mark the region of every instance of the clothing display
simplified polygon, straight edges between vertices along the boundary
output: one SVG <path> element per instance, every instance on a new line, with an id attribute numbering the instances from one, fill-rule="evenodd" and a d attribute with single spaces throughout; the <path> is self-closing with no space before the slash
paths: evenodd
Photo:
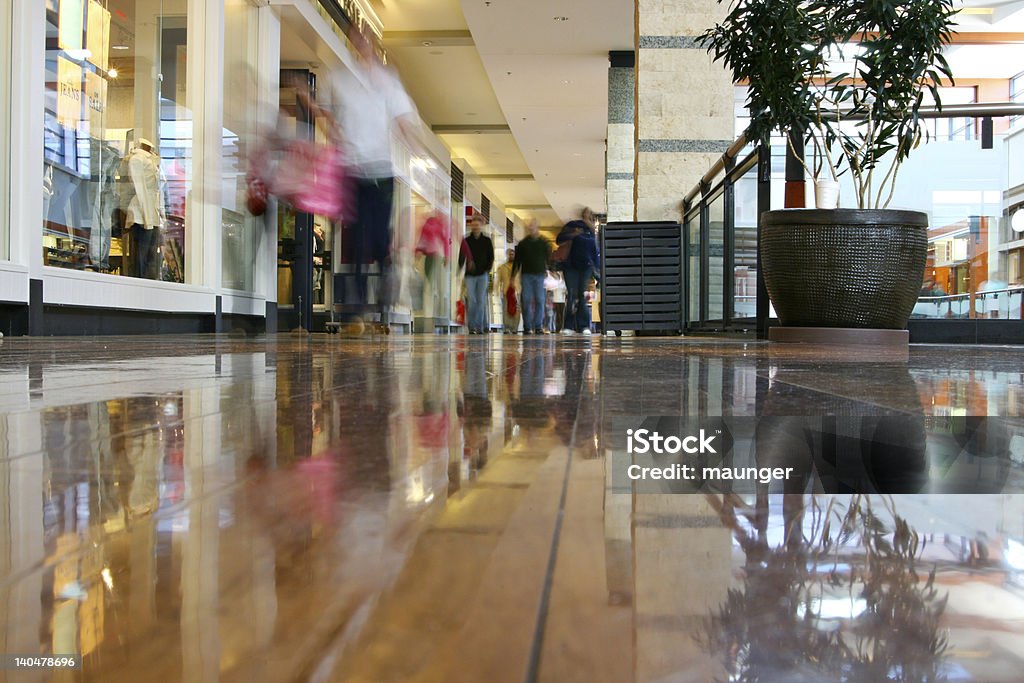
<path id="1" fill-rule="evenodd" d="M 163 199 L 165 182 L 160 168 L 159 157 L 153 152 L 143 148 L 146 146 L 153 147 L 148 141 L 142 140 L 139 146 L 132 150 L 128 159 L 128 171 L 135 192 L 127 207 L 127 223 L 131 225 L 138 224 L 147 229 L 152 229 L 162 227 L 166 219 Z"/>
<path id="2" fill-rule="evenodd" d="M 160 240 L 159 231 L 166 221 L 164 205 L 165 181 L 160 168 L 159 158 L 152 150 L 153 146 L 148 140 L 140 139 L 139 146 L 133 149 L 128 159 L 128 170 L 134 193 L 128 204 L 126 222 L 131 228 L 132 246 L 135 256 L 135 276 L 153 279 L 158 278 L 157 257 Z"/>
<path id="3" fill-rule="evenodd" d="M 89 195 L 89 204 L 92 208 L 89 238 L 89 252 L 91 265 L 106 271 L 109 267 L 109 261 L 114 214 L 118 206 L 116 180 L 121 157 L 117 149 L 109 143 L 91 137 L 90 146 L 91 181 L 88 185 Z"/>

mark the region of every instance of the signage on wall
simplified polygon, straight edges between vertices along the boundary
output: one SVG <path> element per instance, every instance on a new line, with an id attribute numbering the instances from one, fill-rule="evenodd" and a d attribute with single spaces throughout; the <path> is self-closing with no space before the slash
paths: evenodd
<path id="1" fill-rule="evenodd" d="M 82 44 L 84 9 L 83 0 L 61 0 L 59 8 L 59 27 L 58 38 L 59 46 L 63 51 L 82 50 Z"/>
<path id="2" fill-rule="evenodd" d="M 89 60 L 105 72 L 108 68 L 110 13 L 96 0 L 89 0 L 88 8 L 86 37 L 88 50 L 90 54 Z"/>
<path id="3" fill-rule="evenodd" d="M 62 126 L 75 127 L 82 119 L 82 105 L 83 95 L 82 91 L 83 71 L 81 66 L 58 55 L 57 62 L 57 119 Z"/>
<path id="4" fill-rule="evenodd" d="M 104 115 L 106 107 L 107 93 L 107 81 L 96 73 L 89 71 L 85 75 L 85 96 L 90 129 L 93 138 L 100 138 L 104 127 Z"/>

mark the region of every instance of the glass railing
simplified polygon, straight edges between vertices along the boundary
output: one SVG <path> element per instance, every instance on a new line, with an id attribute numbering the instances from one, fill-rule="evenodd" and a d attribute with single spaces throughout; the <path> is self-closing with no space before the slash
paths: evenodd
<path id="1" fill-rule="evenodd" d="M 929 215 L 929 253 L 920 296 L 910 322 L 925 320 L 1021 320 L 1024 301 L 1024 249 L 1024 217 L 1018 217 L 1015 230 L 1010 216 L 1024 208 L 1024 118 L 1011 127 L 1009 116 L 1024 113 L 1024 104 L 961 105 L 927 113 L 935 122 L 931 135 L 903 164 L 889 207 L 922 211 Z M 786 145 L 781 136 L 766 146 L 751 146 L 741 136 L 684 199 L 684 230 L 687 259 L 687 331 L 749 331 L 764 336 L 774 317 L 758 268 L 758 217 L 767 210 L 784 208 Z M 856 206 L 853 184 L 848 175 L 840 176 L 840 206 Z M 813 183 L 807 180 L 805 206 L 814 207 Z M 984 118 L 992 119 L 993 135 L 982 136 Z"/>

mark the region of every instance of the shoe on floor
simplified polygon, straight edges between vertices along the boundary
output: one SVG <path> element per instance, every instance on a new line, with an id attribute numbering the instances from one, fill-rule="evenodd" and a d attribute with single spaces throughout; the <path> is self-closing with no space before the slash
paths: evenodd
<path id="1" fill-rule="evenodd" d="M 567 328 L 562 330 L 560 334 L 561 334 L 565 336 L 571 336 L 575 335 L 575 331 L 571 329 Z"/>
<path id="2" fill-rule="evenodd" d="M 581 334 L 585 336 L 590 336 L 592 333 L 591 329 L 587 328 L 587 329 L 582 330 Z"/>

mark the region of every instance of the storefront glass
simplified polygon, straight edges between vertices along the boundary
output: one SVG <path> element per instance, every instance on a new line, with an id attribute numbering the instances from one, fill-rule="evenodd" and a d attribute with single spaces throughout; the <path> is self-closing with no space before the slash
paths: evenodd
<path id="1" fill-rule="evenodd" d="M 223 182 L 222 200 L 222 286 L 229 289 L 253 291 L 255 257 L 263 231 L 263 218 L 251 215 L 246 208 L 246 177 L 250 155 L 257 142 L 257 118 L 259 105 L 257 101 L 257 9 L 247 0 L 225 0 L 224 66 L 225 70 L 223 98 L 224 106 L 224 120 L 222 136 Z"/>
<path id="2" fill-rule="evenodd" d="M 47 265 L 173 282 L 185 282 L 187 210 L 192 178 L 192 112 L 186 108 L 187 58 L 188 53 L 187 0 L 46 0 L 47 30 L 44 153 L 43 262 Z"/>
<path id="3" fill-rule="evenodd" d="M 11 24 L 12 5 L 6 4 L 0 8 L 0 103 L 5 103 L 0 106 L 0 260 L 9 259 L 9 197 L 10 133 L 9 120 L 11 99 L 10 94 Z"/>

